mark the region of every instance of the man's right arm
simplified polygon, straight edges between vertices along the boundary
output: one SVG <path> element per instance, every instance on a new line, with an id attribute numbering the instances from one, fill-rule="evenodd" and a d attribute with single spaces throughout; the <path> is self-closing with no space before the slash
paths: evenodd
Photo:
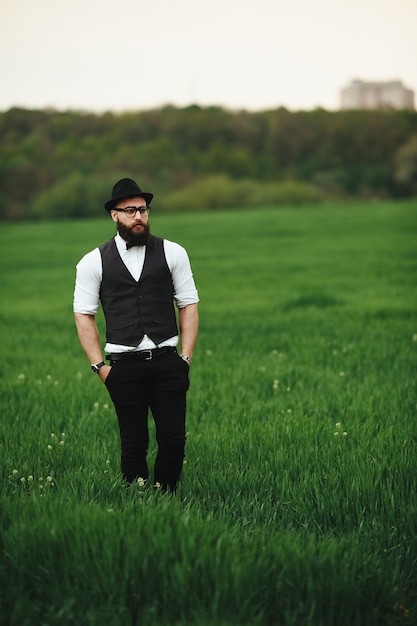
<path id="1" fill-rule="evenodd" d="M 101 257 L 98 247 L 96 249 L 84 256 L 77 265 L 76 281 L 74 295 L 74 316 L 80 342 L 91 364 L 96 364 L 103 361 L 98 329 L 96 323 L 95 318 L 99 305 L 99 293 L 102 275 L 102 268 Z M 104 382 L 111 368 L 108 366 L 102 366 L 99 371 L 99 376 Z"/>
<path id="2" fill-rule="evenodd" d="M 100 342 L 99 334 L 94 315 L 75 313 L 75 321 L 80 342 L 91 364 L 96 364 L 103 361 L 103 357 Z M 107 376 L 110 371 L 111 367 L 107 365 L 101 367 L 98 373 L 99 376 L 103 382 L 106 380 Z"/>

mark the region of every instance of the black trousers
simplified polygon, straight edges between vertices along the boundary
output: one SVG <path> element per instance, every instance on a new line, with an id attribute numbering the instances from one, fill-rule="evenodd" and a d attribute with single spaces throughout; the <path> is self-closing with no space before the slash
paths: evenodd
<path id="1" fill-rule="evenodd" d="M 149 408 L 155 423 L 158 449 L 154 469 L 154 483 L 158 482 L 163 490 L 175 491 L 182 470 L 186 436 L 185 426 L 186 410 L 186 393 L 189 387 L 189 366 L 174 350 L 148 360 L 134 361 L 115 361 L 105 382 L 118 416 L 121 446 L 121 470 L 126 481 L 130 484 L 139 477 L 145 480 L 149 478 L 147 455 L 149 441 L 148 422 Z"/>

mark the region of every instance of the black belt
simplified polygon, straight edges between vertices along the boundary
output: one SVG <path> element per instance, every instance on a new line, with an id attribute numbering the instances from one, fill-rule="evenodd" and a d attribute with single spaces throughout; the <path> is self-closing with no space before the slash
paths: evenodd
<path id="1" fill-rule="evenodd" d="M 177 352 L 176 347 L 167 346 L 159 348 L 146 350 L 117 353 L 106 355 L 106 359 L 111 362 L 118 361 L 148 361 L 168 353 L 171 352 Z"/>

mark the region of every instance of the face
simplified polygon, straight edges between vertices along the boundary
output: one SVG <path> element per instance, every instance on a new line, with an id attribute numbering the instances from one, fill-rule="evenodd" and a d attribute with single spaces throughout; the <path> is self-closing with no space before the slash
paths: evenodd
<path id="1" fill-rule="evenodd" d="M 130 246 L 141 246 L 146 244 L 150 233 L 149 221 L 149 217 L 146 213 L 142 215 L 139 211 L 133 216 L 129 216 L 121 210 L 116 209 L 138 208 L 146 207 L 146 202 L 144 198 L 140 197 L 133 197 L 118 201 L 116 208 L 110 211 L 113 221 L 117 224 L 117 228 L 120 235 Z"/>

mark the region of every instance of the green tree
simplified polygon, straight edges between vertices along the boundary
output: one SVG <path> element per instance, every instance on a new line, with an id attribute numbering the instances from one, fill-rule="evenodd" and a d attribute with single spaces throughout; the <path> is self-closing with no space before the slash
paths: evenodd
<path id="1" fill-rule="evenodd" d="M 417 134 L 411 137 L 398 151 L 395 157 L 395 166 L 394 175 L 397 182 L 401 185 L 415 194 L 417 194 Z"/>

